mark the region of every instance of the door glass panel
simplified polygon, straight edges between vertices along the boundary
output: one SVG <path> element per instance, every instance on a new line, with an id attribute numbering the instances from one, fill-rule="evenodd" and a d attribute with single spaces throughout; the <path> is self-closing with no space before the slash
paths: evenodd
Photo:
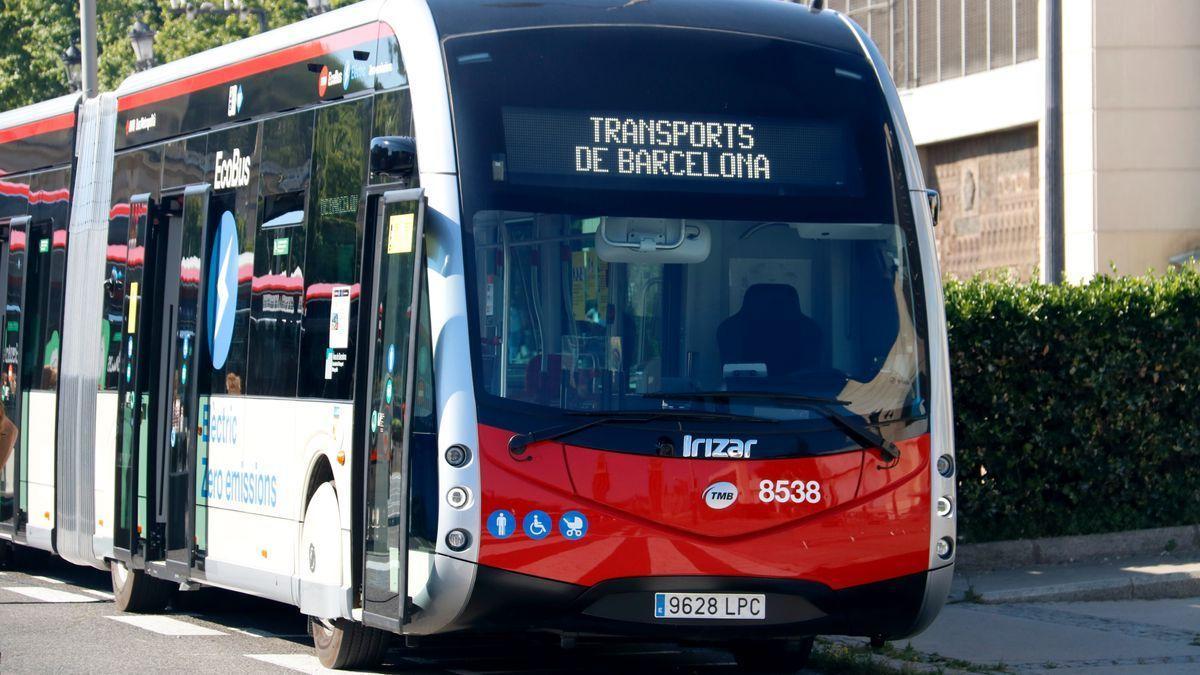
<path id="1" fill-rule="evenodd" d="M 406 537 L 407 497 L 404 482 L 408 477 L 406 444 L 410 429 L 406 429 L 409 367 L 412 336 L 412 318 L 419 308 L 414 306 L 415 264 L 420 255 L 421 202 L 417 200 L 389 201 L 384 197 L 377 222 L 376 253 L 378 264 L 375 280 L 374 309 L 374 335 L 368 396 L 366 545 L 364 609 L 375 614 L 396 618 L 400 617 L 401 604 L 407 597 L 403 556 L 407 555 Z"/>
<path id="2" fill-rule="evenodd" d="M 3 350 L 0 360 L 0 404 L 4 405 L 6 413 L 15 424 L 20 421 L 19 398 L 19 365 L 21 313 L 23 298 L 25 231 L 24 222 L 10 222 L 8 239 L 3 242 L 3 273 L 6 278 L 4 325 L 0 332 L 3 342 Z M 10 458 L 0 470 L 0 522 L 10 522 L 14 516 L 16 477 L 16 459 Z"/>
<path id="3" fill-rule="evenodd" d="M 165 444 L 167 448 L 169 513 L 167 539 L 170 556 L 187 562 L 189 547 L 186 516 L 189 512 L 191 481 L 191 457 L 195 434 L 188 431 L 196 428 L 196 385 L 199 309 L 202 305 L 201 292 L 201 258 L 203 239 L 204 210 L 207 198 L 207 189 L 185 194 L 181 216 L 172 214 L 171 228 L 180 238 L 177 273 L 174 267 L 168 268 L 168 274 L 178 274 L 177 298 L 173 334 L 169 336 L 170 344 L 169 406 Z"/>
<path id="4" fill-rule="evenodd" d="M 135 199 L 130 206 L 124 285 L 124 339 L 121 347 L 119 371 L 118 440 L 116 463 L 114 546 L 132 553 L 137 549 L 136 542 L 145 530 L 147 483 L 144 448 L 145 428 L 140 422 L 146 413 L 147 397 L 140 366 L 140 344 L 144 326 L 142 320 L 144 300 L 149 294 L 145 285 L 145 250 L 148 209 L 146 198 Z"/>

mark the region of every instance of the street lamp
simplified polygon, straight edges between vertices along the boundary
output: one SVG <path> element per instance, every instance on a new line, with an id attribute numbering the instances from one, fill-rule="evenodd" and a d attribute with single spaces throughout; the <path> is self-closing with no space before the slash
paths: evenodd
<path id="1" fill-rule="evenodd" d="M 62 52 L 61 57 L 67 77 L 68 84 L 72 92 L 78 91 L 81 86 L 81 54 L 79 50 L 75 45 L 71 45 L 68 49 Z"/>
<path id="2" fill-rule="evenodd" d="M 306 0 L 307 6 L 307 13 L 309 17 L 318 15 L 330 10 L 331 8 L 329 0 Z"/>
<path id="3" fill-rule="evenodd" d="M 148 69 L 154 66 L 153 44 L 156 33 L 146 24 L 139 19 L 132 26 L 129 32 L 129 36 L 135 56 L 135 70 L 140 71 Z"/>

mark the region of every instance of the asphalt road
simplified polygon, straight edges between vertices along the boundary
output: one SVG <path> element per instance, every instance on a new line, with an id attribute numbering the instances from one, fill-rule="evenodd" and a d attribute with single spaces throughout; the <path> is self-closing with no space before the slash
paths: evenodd
<path id="1" fill-rule="evenodd" d="M 324 672 L 313 652 L 303 617 L 292 607 L 213 589 L 178 595 L 177 607 L 156 615 L 121 614 L 112 606 L 109 574 L 23 550 L 15 566 L 0 572 L 0 673 L 159 672 L 187 673 Z M 663 645 L 581 645 L 569 652 L 545 643 L 502 643 L 478 646 L 448 645 L 410 650 L 397 644 L 390 650 L 383 672 L 471 675 L 487 673 L 573 673 L 590 674 L 721 675 L 739 672 L 728 653 L 717 650 L 685 650 Z"/>

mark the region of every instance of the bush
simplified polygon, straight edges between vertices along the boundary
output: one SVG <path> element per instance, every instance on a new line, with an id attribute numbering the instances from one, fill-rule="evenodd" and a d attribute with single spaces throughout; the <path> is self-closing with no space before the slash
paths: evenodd
<path id="1" fill-rule="evenodd" d="M 947 282 L 946 294 L 959 472 L 959 532 L 963 542 L 1093 533 L 1200 523 L 1200 273 L 1192 268 L 1158 277 L 1099 277 L 1083 285 L 1017 284 L 992 278 Z"/>

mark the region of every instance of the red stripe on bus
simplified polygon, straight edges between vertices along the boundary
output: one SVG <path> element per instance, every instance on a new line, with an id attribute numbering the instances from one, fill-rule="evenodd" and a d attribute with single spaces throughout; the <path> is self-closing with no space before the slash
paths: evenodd
<path id="1" fill-rule="evenodd" d="M 322 56 L 345 47 L 360 44 L 379 37 L 380 27 L 386 24 L 376 22 L 323 37 L 209 71 L 193 75 L 158 86 L 121 97 L 118 102 L 118 111 L 124 111 L 233 81 L 308 59 Z"/>
<path id="2" fill-rule="evenodd" d="M 6 143 L 20 139 L 73 127 L 75 123 L 75 112 L 70 112 L 17 126 L 4 129 L 0 129 L 0 144 Z"/>

